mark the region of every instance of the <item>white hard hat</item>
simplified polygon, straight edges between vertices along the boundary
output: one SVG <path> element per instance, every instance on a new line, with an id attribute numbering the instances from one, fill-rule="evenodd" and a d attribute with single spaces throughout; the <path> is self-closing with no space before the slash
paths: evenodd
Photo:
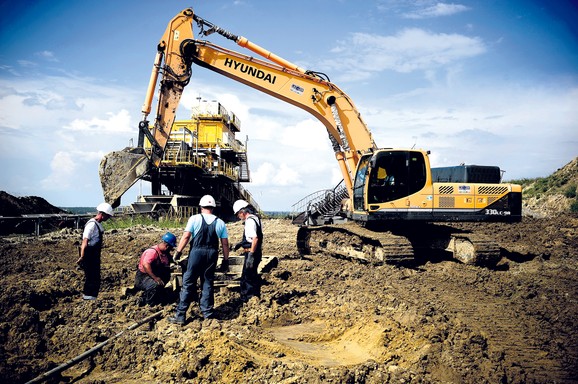
<path id="1" fill-rule="evenodd" d="M 241 209 L 245 208 L 250 204 L 246 201 L 244 200 L 237 200 L 233 205 L 233 210 L 235 215 L 238 214 Z"/>
<path id="2" fill-rule="evenodd" d="M 111 205 L 105 202 L 100 204 L 96 207 L 96 209 L 98 212 L 102 212 L 110 216 L 113 216 L 113 209 Z"/>
<path id="3" fill-rule="evenodd" d="M 202 207 L 216 207 L 215 199 L 210 195 L 204 195 L 200 200 L 200 201 L 199 205 Z"/>

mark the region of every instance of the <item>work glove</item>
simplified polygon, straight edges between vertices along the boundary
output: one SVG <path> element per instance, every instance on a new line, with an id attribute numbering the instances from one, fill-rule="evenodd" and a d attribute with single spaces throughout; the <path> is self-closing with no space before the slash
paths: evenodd
<path id="1" fill-rule="evenodd" d="M 248 249 L 251 248 L 252 243 L 248 241 L 242 241 L 236 244 L 235 243 L 234 249 L 235 251 L 239 249 L 240 248 Z"/>
<path id="2" fill-rule="evenodd" d="M 224 273 L 228 272 L 229 268 L 229 260 L 227 259 L 223 259 L 221 264 L 219 268 L 218 267 L 217 272 L 220 272 Z"/>
<path id="3" fill-rule="evenodd" d="M 173 260 L 176 262 L 174 263 L 179 263 L 180 259 L 182 255 L 182 251 L 177 251 L 173 257 Z"/>
<path id="4" fill-rule="evenodd" d="M 255 260 L 253 252 L 248 252 L 246 258 L 245 263 L 246 261 L 246 267 L 249 269 L 253 269 Z"/>

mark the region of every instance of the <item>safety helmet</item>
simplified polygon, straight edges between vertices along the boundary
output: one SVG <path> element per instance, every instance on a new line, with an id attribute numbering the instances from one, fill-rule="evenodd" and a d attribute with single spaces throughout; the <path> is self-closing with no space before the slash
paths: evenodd
<path id="1" fill-rule="evenodd" d="M 241 209 L 246 208 L 249 204 L 247 201 L 243 200 L 237 200 L 233 205 L 233 210 L 235 215 L 237 215 Z"/>
<path id="2" fill-rule="evenodd" d="M 200 200 L 200 201 L 199 205 L 202 207 L 216 207 L 215 199 L 210 195 L 204 195 Z"/>
<path id="3" fill-rule="evenodd" d="M 112 206 L 110 204 L 103 202 L 96 207 L 96 209 L 98 212 L 102 212 L 110 216 L 113 216 L 114 214 Z"/>
<path id="4" fill-rule="evenodd" d="M 169 245 L 174 248 L 177 246 L 176 240 L 176 236 L 170 232 L 168 232 L 162 236 L 162 241 L 163 241 Z"/>

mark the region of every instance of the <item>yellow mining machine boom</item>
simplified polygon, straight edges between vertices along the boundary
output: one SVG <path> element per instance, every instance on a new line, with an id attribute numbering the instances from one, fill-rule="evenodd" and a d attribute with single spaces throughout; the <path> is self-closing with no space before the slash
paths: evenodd
<path id="1" fill-rule="evenodd" d="M 152 153 L 140 162 L 132 161 L 133 153 L 128 152 L 127 169 L 120 170 L 116 177 L 109 177 L 102 183 L 107 201 L 113 201 L 122 194 L 126 178 L 142 177 L 133 165 L 147 162 L 153 166 L 158 166 L 169 134 L 177 103 L 183 88 L 189 81 L 192 63 L 208 69 L 303 109 L 317 118 L 326 129 L 343 177 L 345 200 L 337 202 L 342 210 L 336 215 L 360 224 L 304 226 L 299 231 L 298 244 L 302 252 L 324 251 L 375 262 L 400 263 L 414 260 L 416 250 L 436 248 L 451 252 L 461 261 L 477 264 L 492 264 L 499 255 L 499 247 L 488 239 L 453 233 L 444 227 L 420 226 L 421 231 L 414 231 L 419 223 L 463 221 L 500 221 L 515 222 L 521 220 L 521 186 L 502 183 L 499 177 L 483 177 L 468 169 L 463 175 L 443 182 L 440 173 L 430 166 L 429 151 L 416 149 L 378 148 L 352 100 L 323 73 L 304 69 L 282 58 L 241 36 L 234 35 L 197 15 L 188 7 L 172 19 L 159 44 L 140 129 L 154 145 Z M 193 21 L 199 26 L 201 37 L 217 33 L 259 56 L 258 58 L 233 51 L 204 40 L 195 39 L 192 30 Z M 161 68 L 163 73 L 157 117 L 151 131 L 146 118 L 150 109 L 150 101 L 156 78 Z M 113 185 L 115 181 L 122 181 L 120 187 Z"/>

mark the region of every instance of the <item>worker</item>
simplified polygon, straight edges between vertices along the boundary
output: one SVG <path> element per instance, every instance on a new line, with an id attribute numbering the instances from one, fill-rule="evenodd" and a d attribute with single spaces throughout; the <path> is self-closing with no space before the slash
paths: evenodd
<path id="1" fill-rule="evenodd" d="M 260 297 L 261 278 L 258 273 L 258 267 L 262 257 L 262 249 L 263 239 L 262 224 L 254 207 L 244 200 L 237 200 L 233 206 L 233 211 L 238 218 L 244 221 L 244 229 L 242 241 L 235 245 L 234 250 L 242 248 L 245 256 L 240 283 L 240 294 L 242 302 L 248 302 L 253 297 Z"/>
<path id="2" fill-rule="evenodd" d="M 168 232 L 162 236 L 161 242 L 143 252 L 140 258 L 135 277 L 135 289 L 143 291 L 139 301 L 139 305 L 153 305 L 165 303 L 167 297 L 163 289 L 170 279 L 170 262 L 172 259 L 170 252 L 177 246 L 176 241 L 176 236 L 170 232 Z"/>
<path id="3" fill-rule="evenodd" d="M 205 195 L 200 200 L 200 213 L 190 217 L 175 252 L 175 261 L 178 262 L 184 249 L 190 241 L 191 245 L 187 263 L 187 268 L 183 276 L 179 302 L 174 316 L 169 317 L 168 322 L 184 326 L 186 318 L 186 313 L 192 301 L 197 299 L 197 282 L 199 278 L 202 289 L 199 303 L 201 314 L 206 319 L 215 318 L 214 307 L 214 280 L 219 251 L 219 240 L 223 250 L 223 259 L 228 261 L 229 253 L 229 246 L 227 229 L 223 220 L 214 215 L 213 211 L 216 206 L 215 199 L 210 195 Z"/>
<path id="4" fill-rule="evenodd" d="M 85 276 L 82 299 L 86 300 L 96 300 L 100 289 L 101 278 L 100 274 L 101 264 L 101 254 L 104 230 L 102 223 L 113 216 L 113 207 L 109 204 L 104 202 L 96 206 L 97 214 L 86 223 L 83 231 L 81 244 L 79 250 L 79 257 L 76 263 L 84 270 Z"/>

